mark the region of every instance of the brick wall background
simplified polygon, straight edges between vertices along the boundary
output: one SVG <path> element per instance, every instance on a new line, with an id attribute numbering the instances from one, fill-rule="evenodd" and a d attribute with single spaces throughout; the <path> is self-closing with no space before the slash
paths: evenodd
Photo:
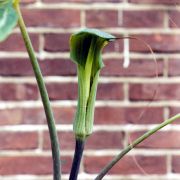
<path id="1" fill-rule="evenodd" d="M 109 160 L 131 141 L 157 124 L 180 111 L 180 18 L 180 0 L 168 0 L 27 0 L 22 3 L 24 17 L 43 72 L 54 111 L 62 149 L 63 179 L 67 179 L 72 159 L 74 144 L 72 130 L 72 122 L 75 110 L 77 95 L 77 86 L 76 69 L 69 59 L 69 47 L 68 42 L 70 34 L 85 26 L 102 29 L 115 35 L 134 36 L 142 39 L 148 43 L 156 54 L 157 65 L 153 62 L 154 57 L 143 43 L 136 40 L 123 40 L 110 44 L 104 51 L 104 62 L 106 66 L 102 71 L 97 98 L 97 107 L 95 115 L 95 121 L 94 134 L 88 139 L 81 169 L 80 180 L 91 180 Z M 51 154 L 45 117 L 33 73 L 18 29 L 4 42 L 0 44 L 0 180 L 51 180 Z M 180 179 L 180 129 L 179 120 L 141 144 L 112 169 L 109 175 L 103 179 L 114 180 L 173 180 Z M 130 51 L 130 65 L 128 69 L 122 68 L 124 53 Z M 159 79 L 156 76 L 156 66 L 158 70 Z M 157 94 L 153 100 L 153 95 L 156 90 Z"/>

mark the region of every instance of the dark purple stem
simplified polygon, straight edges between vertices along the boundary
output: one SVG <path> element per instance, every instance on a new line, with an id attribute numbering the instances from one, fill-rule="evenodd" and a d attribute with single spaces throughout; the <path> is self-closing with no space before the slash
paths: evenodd
<path id="1" fill-rule="evenodd" d="M 70 175 L 69 180 L 77 180 L 79 169 L 83 153 L 85 142 L 85 141 L 77 139 L 76 141 L 76 145 L 75 150 L 73 161 L 71 169 L 71 171 Z"/>

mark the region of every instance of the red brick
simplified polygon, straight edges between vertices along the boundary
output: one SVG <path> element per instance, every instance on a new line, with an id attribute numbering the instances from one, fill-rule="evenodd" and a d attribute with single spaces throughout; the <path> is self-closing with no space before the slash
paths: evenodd
<path id="1" fill-rule="evenodd" d="M 163 118 L 163 108 L 153 107 L 150 108 L 150 107 L 145 108 L 141 107 L 134 107 L 136 108 L 130 107 L 97 107 L 95 111 L 95 123 L 98 124 L 158 124 L 162 122 Z"/>
<path id="2" fill-rule="evenodd" d="M 104 100 L 122 100 L 124 96 L 123 91 L 123 85 L 118 83 L 101 83 L 103 84 L 99 84 L 97 91 L 97 99 Z"/>
<path id="3" fill-rule="evenodd" d="M 24 157 L 0 157 L 0 174 L 2 175 L 6 175 L 25 174 L 46 175 L 48 174 L 51 175 L 52 173 L 52 158 L 50 157 L 45 157 L 35 156 L 29 157 L 31 156 L 26 156 Z M 68 173 L 69 171 L 71 160 L 71 158 L 69 157 L 62 157 L 62 172 L 64 173 Z"/>
<path id="4" fill-rule="evenodd" d="M 123 68 L 123 60 L 117 60 L 111 59 L 113 60 L 105 60 L 104 62 L 105 66 L 102 71 L 101 74 L 104 76 L 122 76 L 122 77 L 126 76 L 130 77 L 128 76 L 148 77 L 153 77 L 157 75 L 158 73 L 158 76 L 162 76 L 163 74 L 163 68 L 164 66 L 163 61 L 159 60 L 158 59 L 157 64 L 152 60 L 131 60 L 128 68 Z M 156 70 L 158 67 L 158 72 L 156 75 Z"/>
<path id="5" fill-rule="evenodd" d="M 36 85 L 28 84 L 22 84 L 6 83 L 2 84 L 1 82 L 0 87 L 0 100 L 7 101 L 12 100 L 16 101 L 27 100 L 37 100 L 38 98 L 38 94 Z"/>
<path id="6" fill-rule="evenodd" d="M 42 122 L 46 120 L 45 114 L 43 109 L 41 108 L 14 108 L 10 109 L 4 109 L 0 110 L 0 125 L 11 125 L 28 124 L 42 124 Z"/>
<path id="7" fill-rule="evenodd" d="M 180 173 L 180 156 L 173 156 L 172 161 L 172 172 L 175 173 Z"/>
<path id="8" fill-rule="evenodd" d="M 76 65 L 71 61 L 69 60 L 71 59 L 56 59 L 52 60 L 46 60 L 40 61 L 40 65 L 42 70 L 43 75 L 52 76 L 56 75 L 57 76 L 75 76 L 77 74 L 76 71 Z"/>
<path id="9" fill-rule="evenodd" d="M 78 89 L 77 84 L 73 83 L 48 83 L 47 86 L 47 88 L 50 100 L 75 100 L 77 99 L 77 95 Z"/>
<path id="10" fill-rule="evenodd" d="M 70 49 L 69 48 L 69 44 L 70 34 L 45 34 L 45 48 L 44 46 L 45 51 L 56 52 L 63 51 L 61 52 L 68 51 L 68 53 Z"/>
<path id="11" fill-rule="evenodd" d="M 124 11 L 123 14 L 123 27 L 134 28 L 150 28 L 159 27 L 163 27 L 163 22 L 164 24 L 163 18 L 164 20 L 164 14 L 163 12 L 158 10 L 159 11 L 155 11 L 153 10 L 149 11 L 145 10 L 147 11 Z"/>
<path id="12" fill-rule="evenodd" d="M 23 75 L 24 76 L 33 75 L 33 73 L 30 61 L 27 59 L 1 59 L 0 62 L 0 75 L 5 76 L 19 76 Z"/>
<path id="13" fill-rule="evenodd" d="M 48 83 L 47 86 L 48 91 L 50 99 L 53 100 L 72 100 L 76 100 L 77 98 L 78 89 L 77 84 L 73 83 L 60 83 L 62 84 L 56 83 Z M 97 97 L 97 99 L 104 100 L 116 100 L 123 99 L 123 88 L 122 84 L 114 83 L 103 83 L 98 86 Z"/>
<path id="14" fill-rule="evenodd" d="M 132 156 L 126 156 L 113 167 L 109 174 L 123 174 L 127 175 L 134 174 L 143 174 L 143 173 L 137 165 L 137 162 L 141 168 L 142 167 L 145 172 L 149 174 L 165 174 L 166 172 L 166 158 L 162 156 L 147 156 L 149 157 L 143 156 L 136 156 L 130 157 Z M 107 157 L 102 156 L 104 157 L 85 157 L 84 162 L 84 164 L 85 172 L 93 174 L 95 173 L 99 173 L 102 168 L 111 160 L 112 160 L 112 157 L 106 156 Z"/>
<path id="15" fill-rule="evenodd" d="M 180 112 L 180 107 L 170 107 L 169 110 L 169 117 L 170 117 L 174 116 Z M 177 119 L 177 120 L 172 123 L 174 124 L 180 124 L 180 119 Z"/>
<path id="16" fill-rule="evenodd" d="M 39 62 L 43 75 L 48 76 L 52 76 L 56 75 L 65 76 L 65 75 L 72 76 L 76 75 L 76 67 L 74 63 L 68 59 L 55 59 L 53 60 L 45 60 L 39 61 Z M 0 62 L 0 75 L 5 76 L 34 76 L 34 72 L 33 71 L 29 59 L 1 59 Z"/>
<path id="17" fill-rule="evenodd" d="M 177 84 L 142 84 L 132 84 L 131 83 L 129 92 L 130 96 L 130 100 L 134 101 L 143 100 L 179 100 L 180 98 L 179 94 L 180 88 L 180 86 Z"/>
<path id="18" fill-rule="evenodd" d="M 144 41 L 151 47 L 154 52 L 158 52 L 160 53 L 164 52 L 165 53 L 178 52 L 180 49 L 179 41 L 180 37 L 180 35 L 167 35 L 159 34 L 156 34 L 152 35 L 135 35 L 133 36 Z M 135 40 L 130 40 L 130 50 L 136 52 L 146 52 L 151 53 L 147 46 L 143 43 L 140 41 L 133 39 Z"/>
<path id="19" fill-rule="evenodd" d="M 13 108 L 11 109 L 4 109 L 0 110 L 0 125 L 12 125 L 31 124 L 35 125 L 40 124 L 47 124 L 45 113 L 43 108 Z M 72 122 L 74 118 L 76 110 L 76 107 L 54 107 L 53 110 L 54 116 L 57 124 L 72 124 Z"/>
<path id="20" fill-rule="evenodd" d="M 180 70 L 179 72 L 180 66 L 180 61 L 177 59 L 171 59 L 173 60 L 169 60 L 168 65 L 168 69 L 169 67 L 168 72 L 169 76 L 179 76 L 180 74 Z"/>
<path id="21" fill-rule="evenodd" d="M 180 11 L 170 11 L 169 14 L 169 23 L 170 27 L 177 28 L 179 28 L 180 26 L 180 22 L 179 18 L 180 14 Z"/>
<path id="22" fill-rule="evenodd" d="M 175 115 L 179 113 L 180 111 L 180 107 L 170 107 L 169 109 L 170 113 L 169 117 L 170 115 L 170 117 Z"/>
<path id="23" fill-rule="evenodd" d="M 139 4 L 162 4 L 175 6 L 175 5 L 180 3 L 178 0 L 159 0 L 161 1 L 157 0 L 140 0 L 142 1 L 136 0 L 129 0 L 129 2 Z"/>
<path id="24" fill-rule="evenodd" d="M 26 50 L 23 39 L 22 38 L 20 34 L 13 34 L 11 35 L 4 41 L 0 43 L 0 51 L 26 51 Z M 39 47 L 39 35 L 37 34 L 30 34 L 30 39 L 31 37 L 32 44 L 35 50 L 38 51 Z"/>
<path id="25" fill-rule="evenodd" d="M 180 132 L 176 131 L 166 131 L 164 132 L 160 131 L 162 132 L 157 132 L 151 136 L 149 137 L 144 141 L 140 143 L 137 147 L 138 148 L 143 148 L 160 149 L 176 149 L 180 148 Z M 144 131 L 140 132 L 135 132 L 130 134 L 129 141 L 130 142 L 134 141 L 136 139 L 145 133 Z"/>
<path id="26" fill-rule="evenodd" d="M 90 10 L 86 11 L 86 26 L 88 27 L 99 28 L 110 27 L 114 27 L 118 26 L 118 12 L 116 11 L 111 11 L 95 10 Z"/>
<path id="27" fill-rule="evenodd" d="M 109 132 L 103 131 L 99 131 L 97 132 L 93 132 L 93 134 L 88 138 L 86 146 L 86 149 L 119 149 L 123 147 L 123 133 L 121 132 Z"/>
<path id="28" fill-rule="evenodd" d="M 75 116 L 76 111 L 76 107 L 59 107 L 61 108 L 55 107 L 57 108 L 53 108 L 53 110 L 56 122 L 60 124 L 72 124 Z"/>
<path id="29" fill-rule="evenodd" d="M 0 140 L 1 138 L 0 145 L 0 150 L 21 150 L 34 149 L 38 147 L 38 134 L 35 132 L 1 132 L 0 135 Z"/>
<path id="30" fill-rule="evenodd" d="M 71 150 L 74 149 L 75 145 L 75 138 L 73 132 L 64 132 L 60 131 L 62 132 L 58 133 L 59 140 L 60 142 L 60 146 L 63 151 L 67 150 Z M 50 143 L 49 134 L 48 132 L 44 132 L 43 137 L 43 149 L 45 149 L 46 150 L 51 148 Z"/>
<path id="31" fill-rule="evenodd" d="M 35 27 L 33 26 L 49 27 L 58 27 L 62 28 L 71 27 L 79 27 L 80 25 L 80 11 L 78 10 L 60 10 L 52 9 L 54 10 L 44 9 L 24 9 L 23 11 L 23 15 L 27 26 Z M 32 15 L 33 13 L 33 17 Z M 37 18 L 34 18 L 35 17 Z"/>

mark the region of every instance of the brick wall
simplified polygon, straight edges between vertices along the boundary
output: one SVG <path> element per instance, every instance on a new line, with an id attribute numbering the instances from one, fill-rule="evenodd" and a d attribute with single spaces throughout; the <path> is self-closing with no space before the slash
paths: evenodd
<path id="1" fill-rule="evenodd" d="M 135 36 L 147 42 L 155 53 L 157 64 L 153 62 L 154 57 L 143 43 L 136 40 L 123 40 L 110 44 L 104 51 L 104 61 L 106 66 L 102 71 L 97 97 L 97 108 L 95 114 L 95 123 L 94 134 L 88 139 L 81 169 L 80 179 L 85 180 L 93 179 L 94 175 L 116 154 L 131 141 L 163 120 L 179 112 L 180 108 L 180 21 L 180 1 L 176 0 L 77 0 L 28 0 L 23 2 L 23 12 L 27 26 L 43 72 L 56 119 L 62 149 L 63 179 L 67 179 L 72 159 L 74 144 L 71 124 L 74 116 L 77 96 L 77 86 L 76 69 L 69 59 L 69 48 L 68 41 L 70 34 L 84 26 L 103 29 L 108 32 L 116 35 Z M 18 29 L 4 42 L 0 44 L 0 147 L 0 180 L 51 180 L 51 153 L 49 145 L 49 139 L 45 117 L 33 73 Z M 110 174 L 104 179 L 115 180 L 173 180 L 180 179 L 180 131 L 179 120 L 177 122 L 161 131 L 141 144 L 111 170 Z M 130 51 L 130 65 L 128 69 L 122 68 L 124 53 Z M 155 76 L 157 67 L 159 78 Z M 153 100 L 154 91 L 156 95 Z"/>

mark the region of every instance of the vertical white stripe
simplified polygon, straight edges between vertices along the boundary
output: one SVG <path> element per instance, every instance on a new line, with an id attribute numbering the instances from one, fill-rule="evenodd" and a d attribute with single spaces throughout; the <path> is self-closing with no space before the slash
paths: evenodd
<path id="1" fill-rule="evenodd" d="M 123 66 L 124 68 L 128 68 L 128 67 L 130 63 L 129 50 L 129 39 L 124 39 L 124 61 Z"/>

